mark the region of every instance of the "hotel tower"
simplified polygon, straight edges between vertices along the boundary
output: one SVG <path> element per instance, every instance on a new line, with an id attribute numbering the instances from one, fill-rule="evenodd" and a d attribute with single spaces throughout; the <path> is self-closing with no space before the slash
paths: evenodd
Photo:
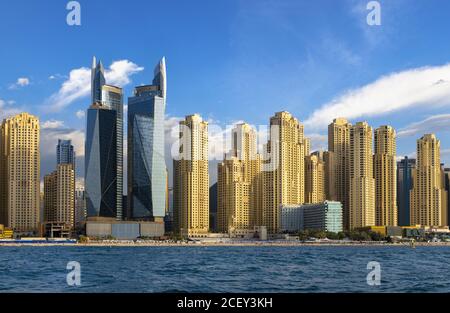
<path id="1" fill-rule="evenodd" d="M 359 122 L 350 128 L 350 156 L 349 161 L 350 177 L 350 229 L 359 228 L 369 226 L 375 226 L 375 181 L 373 171 L 373 152 L 372 143 L 373 129 L 365 122 Z"/>
<path id="2" fill-rule="evenodd" d="M 349 193 L 350 179 L 349 174 L 350 172 L 349 165 L 350 153 L 350 130 L 352 125 L 345 118 L 336 118 L 328 127 L 328 148 L 329 152 L 327 156 L 328 162 L 327 161 L 330 177 L 329 175 L 327 187 L 328 190 L 327 199 L 342 202 L 343 212 L 343 219 L 344 229 L 350 229 L 350 223 Z"/>
<path id="3" fill-rule="evenodd" d="M 304 137 L 304 127 L 297 119 L 287 112 L 277 112 L 270 120 L 270 138 L 264 149 L 263 180 L 263 224 L 266 226 L 269 233 L 277 233 L 280 228 L 279 211 L 281 205 L 290 204 L 301 204 L 305 202 L 305 167 L 304 163 L 306 151 L 308 146 L 307 141 Z"/>
<path id="4" fill-rule="evenodd" d="M 15 232 L 37 232 L 41 221 L 40 218 L 40 153 L 39 149 L 40 141 L 40 132 L 39 119 L 36 117 L 27 113 L 22 113 L 4 120 L 1 125 L 0 158 L 0 224 L 13 228 Z"/>
<path id="5" fill-rule="evenodd" d="M 182 236 L 205 236 L 209 230 L 209 184 L 208 161 L 208 123 L 202 119 L 198 114 L 186 116 L 179 124 L 180 129 L 179 146 L 179 156 L 174 162 L 174 174 L 173 178 L 174 188 L 173 194 L 174 200 L 174 228 L 175 232 Z"/>
<path id="6" fill-rule="evenodd" d="M 121 88 L 105 84 L 104 69 L 101 62 L 96 63 L 94 56 L 91 74 L 91 105 L 88 110 L 87 115 L 85 151 L 85 189 L 87 212 L 87 218 L 113 218 L 119 220 L 123 218 L 122 206 L 123 188 L 123 93 Z"/>
<path id="7" fill-rule="evenodd" d="M 417 141 L 417 155 L 416 166 L 413 171 L 414 181 L 410 199 L 411 203 L 411 225 L 436 226 L 444 226 L 448 225 L 447 214 L 447 193 L 445 190 L 443 175 L 441 168 L 440 157 L 440 142 L 434 134 L 426 134 Z"/>
<path id="8" fill-rule="evenodd" d="M 219 232 L 241 235 L 247 233 L 257 225 L 257 220 L 260 220 L 262 200 L 260 194 L 260 182 L 261 158 L 257 151 L 257 133 L 250 125 L 243 123 L 235 126 L 231 132 L 231 151 L 224 156 L 224 161 L 218 164 L 218 169 L 217 226 Z"/>
<path id="9" fill-rule="evenodd" d="M 127 214 L 128 218 L 158 221 L 162 222 L 166 212 L 167 177 L 164 148 L 164 124 L 167 88 L 165 59 L 163 57 L 155 68 L 152 84 L 136 87 L 134 91 L 134 96 L 129 98 L 128 103 L 128 210 Z"/>
<path id="10" fill-rule="evenodd" d="M 377 226 L 397 226 L 398 222 L 397 201 L 397 181 L 396 158 L 396 131 L 390 126 L 381 126 L 375 130 L 375 134 L 374 138 L 375 144 L 374 165 L 376 205 L 375 216 L 375 221 Z"/>

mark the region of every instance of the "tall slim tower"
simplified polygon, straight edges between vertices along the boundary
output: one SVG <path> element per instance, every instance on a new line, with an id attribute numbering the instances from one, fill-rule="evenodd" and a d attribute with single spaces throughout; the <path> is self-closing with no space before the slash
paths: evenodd
<path id="1" fill-rule="evenodd" d="M 56 149 L 57 160 L 57 164 L 72 164 L 74 169 L 75 169 L 75 165 L 76 155 L 71 140 L 66 140 L 58 139 L 58 143 Z"/>
<path id="2" fill-rule="evenodd" d="M 377 226 L 397 226 L 398 222 L 397 217 L 397 182 L 396 159 L 396 131 L 390 126 L 381 126 L 375 130 L 375 146 L 374 165 L 376 204 L 376 211 L 375 220 Z"/>
<path id="3" fill-rule="evenodd" d="M 264 162 L 271 162 L 264 165 L 263 182 L 263 220 L 265 225 L 270 233 L 277 233 L 280 227 L 279 212 L 280 206 L 286 204 L 299 204 L 304 203 L 305 198 L 304 194 L 305 188 L 305 168 L 304 163 L 306 146 L 305 142 L 303 125 L 297 119 L 287 112 L 277 112 L 270 120 L 270 139 L 266 145 L 264 150 Z"/>
<path id="4" fill-rule="evenodd" d="M 207 234 L 209 230 L 209 184 L 208 161 L 208 123 L 202 119 L 198 114 L 186 116 L 185 120 L 180 121 L 179 154 L 178 160 L 174 160 L 174 175 L 173 179 L 174 183 L 174 226 L 175 232 L 183 236 L 203 236 Z"/>
<path id="5" fill-rule="evenodd" d="M 123 216 L 122 208 L 123 186 L 123 93 L 121 88 L 106 84 L 102 62 L 97 63 L 94 56 L 91 74 L 91 105 L 88 110 L 87 119 L 85 163 L 85 191 L 88 217 L 107 217 L 121 220 Z"/>
<path id="6" fill-rule="evenodd" d="M 410 192 L 413 187 L 413 175 L 416 162 L 416 159 L 411 159 L 406 156 L 397 163 L 397 198 L 398 220 L 398 226 L 409 226 L 411 221 L 410 214 Z"/>
<path id="7" fill-rule="evenodd" d="M 236 233 L 241 233 L 253 229 L 257 224 L 257 219 L 261 211 L 262 199 L 259 192 L 259 187 L 260 165 L 261 160 L 260 156 L 257 152 L 257 133 L 249 124 L 243 123 L 235 126 L 231 133 L 232 149 L 218 165 L 218 194 L 217 198 L 218 206 L 217 217 L 218 231 L 223 232 L 233 231 Z"/>
<path id="8" fill-rule="evenodd" d="M 417 141 L 417 156 L 416 167 L 414 170 L 414 185 L 411 191 L 411 224 L 414 225 L 418 224 L 426 226 L 444 226 L 448 225 L 447 214 L 447 193 L 444 186 L 442 176 L 440 158 L 440 142 L 434 134 L 426 134 Z"/>
<path id="9" fill-rule="evenodd" d="M 326 200 L 326 190 L 325 169 L 326 171 L 324 160 L 323 161 L 324 156 L 323 152 L 315 152 L 310 155 L 305 157 L 305 203 L 320 203 Z"/>
<path id="10" fill-rule="evenodd" d="M 331 181 L 329 183 L 329 192 L 330 200 L 338 201 L 342 203 L 343 211 L 343 219 L 344 229 L 350 229 L 350 208 L 349 204 L 350 168 L 349 160 L 350 158 L 350 130 L 352 126 L 345 118 L 336 118 L 328 127 L 328 149 L 332 158 L 329 162 L 335 166 L 332 169 Z"/>
<path id="11" fill-rule="evenodd" d="M 365 122 L 359 122 L 350 128 L 350 156 L 349 160 L 350 166 L 350 222 L 350 229 L 375 225 L 375 181 L 373 171 L 373 152 L 372 143 L 373 129 Z"/>
<path id="12" fill-rule="evenodd" d="M 135 87 L 134 96 L 129 98 L 128 115 L 128 217 L 134 219 L 148 219 L 162 221 L 166 213 L 166 168 L 164 152 L 164 123 L 166 100 L 166 74 L 165 59 L 163 58 L 155 68 L 153 81 L 152 85 Z"/>
<path id="13" fill-rule="evenodd" d="M 40 132 L 39 119 L 36 117 L 27 113 L 21 113 L 13 117 L 3 120 L 1 127 L 0 156 L 0 223 L 12 228 L 17 232 L 37 232 L 40 221 L 40 153 L 39 149 L 40 139 Z"/>

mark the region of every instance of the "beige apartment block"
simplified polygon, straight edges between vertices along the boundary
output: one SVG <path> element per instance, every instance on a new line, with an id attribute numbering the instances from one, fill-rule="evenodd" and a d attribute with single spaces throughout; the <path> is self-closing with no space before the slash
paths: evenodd
<path id="1" fill-rule="evenodd" d="M 207 235 L 209 230 L 209 184 L 208 161 L 208 123 L 202 119 L 198 114 L 186 116 L 185 120 L 180 121 L 179 156 L 177 160 L 174 160 L 174 190 L 173 194 L 174 198 L 174 226 L 175 232 L 183 236 L 194 237 Z"/>
<path id="2" fill-rule="evenodd" d="M 305 167 L 304 162 L 306 149 L 303 125 L 294 117 L 289 112 L 277 112 L 270 120 L 270 139 L 264 148 L 263 181 L 263 222 L 269 233 L 274 233 L 278 232 L 280 228 L 279 211 L 281 205 L 305 203 Z"/>
<path id="3" fill-rule="evenodd" d="M 326 170 L 324 160 L 324 152 L 315 152 L 310 155 L 305 157 L 305 202 L 310 204 L 314 204 L 324 202 L 326 199 L 326 180 L 325 176 L 326 174 Z"/>
<path id="4" fill-rule="evenodd" d="M 242 235 L 254 229 L 254 226 L 261 225 L 262 199 L 260 189 L 261 158 L 257 151 L 257 133 L 250 125 L 243 123 L 235 126 L 231 132 L 231 151 L 224 156 L 224 161 L 218 164 L 218 202 L 217 223 L 219 232 Z"/>
<path id="5" fill-rule="evenodd" d="M 350 197 L 350 223 L 349 228 L 352 229 L 375 225 L 375 182 L 373 170 L 373 150 L 372 143 L 373 129 L 365 122 L 359 122 L 350 128 L 350 134 Z"/>
<path id="6" fill-rule="evenodd" d="M 63 223 L 69 228 L 74 228 L 75 224 L 75 172 L 72 164 L 59 164 L 54 172 L 44 177 L 44 222 Z"/>
<path id="7" fill-rule="evenodd" d="M 343 219 L 344 229 L 350 229 L 350 208 L 349 204 L 350 196 L 350 144 L 350 131 L 352 126 L 345 118 L 336 118 L 328 127 L 328 147 L 329 153 L 328 157 L 332 157 L 328 161 L 330 173 L 328 185 L 329 190 L 328 195 L 330 200 L 338 201 L 342 203 L 343 211 Z"/>
<path id="8" fill-rule="evenodd" d="M 417 141 L 417 153 L 416 166 L 413 171 L 414 175 L 414 184 L 413 188 L 410 192 L 411 204 L 411 225 L 419 224 L 425 226 L 448 226 L 447 207 L 447 192 L 444 184 L 440 160 L 440 142 L 434 134 L 426 134 Z"/>
<path id="9" fill-rule="evenodd" d="M 375 221 L 377 226 L 397 226 L 397 195 L 396 142 L 396 131 L 390 126 L 381 126 L 375 130 L 375 134 L 374 138 L 375 144 L 374 165 L 376 205 L 375 216 Z"/>
<path id="10" fill-rule="evenodd" d="M 36 117 L 27 113 L 22 113 L 4 120 L 1 124 L 0 159 L 0 223 L 12 228 L 17 232 L 37 232 L 39 227 L 40 219 L 40 153 L 39 148 L 40 132 L 39 119 Z"/>

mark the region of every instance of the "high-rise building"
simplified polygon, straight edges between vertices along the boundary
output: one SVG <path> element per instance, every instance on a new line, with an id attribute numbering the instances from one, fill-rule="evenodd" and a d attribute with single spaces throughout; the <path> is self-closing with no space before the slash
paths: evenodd
<path id="1" fill-rule="evenodd" d="M 39 149 L 40 139 L 40 132 L 39 119 L 36 117 L 27 113 L 21 113 L 13 117 L 3 120 L 1 127 L 0 154 L 0 224 L 4 224 L 7 227 L 13 228 L 15 232 L 37 232 L 41 221 L 40 210 L 40 153 Z"/>
<path id="2" fill-rule="evenodd" d="M 410 216 L 410 192 L 413 187 L 413 174 L 416 162 L 416 159 L 411 159 L 406 156 L 398 162 L 397 165 L 397 196 L 398 218 L 398 226 L 409 226 L 411 221 Z"/>
<path id="3" fill-rule="evenodd" d="M 134 219 L 148 219 L 162 221 L 166 213 L 166 169 L 164 149 L 164 125 L 166 98 L 166 72 L 165 59 L 163 58 L 155 68 L 153 81 L 152 85 L 135 87 L 134 96 L 129 98 L 128 107 L 128 217 Z"/>
<path id="4" fill-rule="evenodd" d="M 447 223 L 450 224 L 450 168 L 445 168 L 444 171 L 445 189 L 447 193 Z"/>
<path id="5" fill-rule="evenodd" d="M 56 148 L 57 162 L 57 164 L 72 164 L 74 169 L 75 169 L 76 156 L 71 140 L 66 140 L 58 139 L 58 144 Z"/>
<path id="6" fill-rule="evenodd" d="M 448 225 L 447 214 L 447 193 L 444 186 L 440 160 L 440 142 L 434 134 L 426 134 L 417 141 L 417 155 L 416 166 L 414 170 L 414 183 L 411 192 L 411 225 L 436 226 L 444 226 Z"/>
<path id="7" fill-rule="evenodd" d="M 335 182 L 336 184 L 334 177 L 335 169 L 334 160 L 335 162 L 334 153 L 329 151 L 324 151 L 322 155 L 323 155 L 324 170 L 325 190 L 325 199 L 331 199 L 336 198 L 335 194 L 334 193 L 336 189 L 335 186 Z"/>
<path id="8" fill-rule="evenodd" d="M 87 213 L 88 218 L 100 217 L 119 218 L 117 207 L 117 199 L 116 195 L 117 191 L 116 142 L 116 134 L 115 130 L 116 112 L 100 104 L 93 104 L 88 110 L 87 119 L 87 123 L 85 155 L 85 190 Z"/>
<path id="9" fill-rule="evenodd" d="M 322 202 L 326 200 L 326 169 L 324 161 L 324 152 L 319 151 L 305 157 L 305 203 L 318 203 Z"/>
<path id="10" fill-rule="evenodd" d="M 374 166 L 375 188 L 375 193 L 376 197 L 375 202 L 376 207 L 375 214 L 375 222 L 377 226 L 397 226 L 398 222 L 397 217 L 397 182 L 396 159 L 396 131 L 390 126 L 381 126 L 375 130 L 374 142 L 375 142 Z"/>
<path id="11" fill-rule="evenodd" d="M 329 195 L 328 200 L 334 200 L 342 203 L 343 211 L 344 229 L 350 229 L 350 207 L 349 203 L 350 169 L 349 159 L 350 151 L 350 130 L 352 126 L 345 118 L 336 118 L 328 127 L 328 151 L 329 149 L 331 159 L 329 164 L 333 165 L 329 183 Z"/>
<path id="12" fill-rule="evenodd" d="M 375 225 L 375 182 L 373 170 L 373 148 L 372 143 L 373 129 L 365 122 L 359 122 L 350 128 L 350 151 L 349 155 L 350 183 L 350 200 L 349 204 L 350 212 L 350 229 L 352 229 Z"/>
<path id="13" fill-rule="evenodd" d="M 72 164 L 58 164 L 56 170 L 50 174 L 46 175 L 44 178 L 44 222 L 49 223 L 62 223 L 70 229 L 73 229 L 75 225 L 75 172 Z"/>
<path id="14" fill-rule="evenodd" d="M 180 121 L 179 156 L 174 162 L 174 190 L 173 194 L 174 200 L 174 228 L 175 232 L 183 236 L 203 236 L 207 234 L 209 230 L 209 184 L 208 161 L 208 123 L 202 119 L 198 114 L 188 116 L 182 121 Z"/>
<path id="15" fill-rule="evenodd" d="M 86 211 L 86 203 L 84 187 L 78 186 L 75 190 L 75 219 L 74 217 L 76 227 L 79 228 L 83 225 L 81 224 L 86 221 L 87 212 Z"/>
<path id="16" fill-rule="evenodd" d="M 218 210 L 217 215 L 218 227 L 218 231 L 223 232 L 232 232 L 236 235 L 243 235 L 254 228 L 257 224 L 257 218 L 262 205 L 262 199 L 259 192 L 259 182 L 261 166 L 260 167 L 261 158 L 257 151 L 257 133 L 249 124 L 243 123 L 235 126 L 231 132 L 231 140 L 232 146 L 231 151 L 224 156 L 224 160 L 218 164 Z"/>
<path id="17" fill-rule="evenodd" d="M 270 120 L 270 138 L 264 149 L 263 180 L 263 226 L 266 226 L 269 233 L 276 233 L 280 230 L 279 210 L 281 205 L 304 203 L 305 198 L 304 194 L 305 188 L 305 167 L 304 162 L 306 150 L 303 125 L 297 119 L 287 112 L 277 112 Z"/>
<path id="18" fill-rule="evenodd" d="M 105 84 L 104 69 L 101 62 L 97 63 L 94 56 L 91 80 L 92 104 L 88 110 L 87 121 L 85 156 L 85 192 L 88 217 L 103 217 L 114 218 L 120 220 L 123 218 L 122 206 L 123 188 L 123 93 L 121 88 Z"/>

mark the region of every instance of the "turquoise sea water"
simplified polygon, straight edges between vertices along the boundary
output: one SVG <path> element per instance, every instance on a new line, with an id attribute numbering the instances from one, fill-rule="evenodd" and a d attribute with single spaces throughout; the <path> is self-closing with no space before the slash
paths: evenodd
<path id="1" fill-rule="evenodd" d="M 0 247 L 0 292 L 450 292 L 450 247 L 418 247 L 414 249 L 405 247 L 200 247 Z M 78 261 L 81 267 L 81 286 L 73 287 L 67 285 L 66 276 L 69 271 L 66 267 L 69 261 Z M 371 261 L 379 262 L 381 266 L 381 286 L 371 286 L 367 284 L 366 277 L 369 272 L 366 265 Z"/>

